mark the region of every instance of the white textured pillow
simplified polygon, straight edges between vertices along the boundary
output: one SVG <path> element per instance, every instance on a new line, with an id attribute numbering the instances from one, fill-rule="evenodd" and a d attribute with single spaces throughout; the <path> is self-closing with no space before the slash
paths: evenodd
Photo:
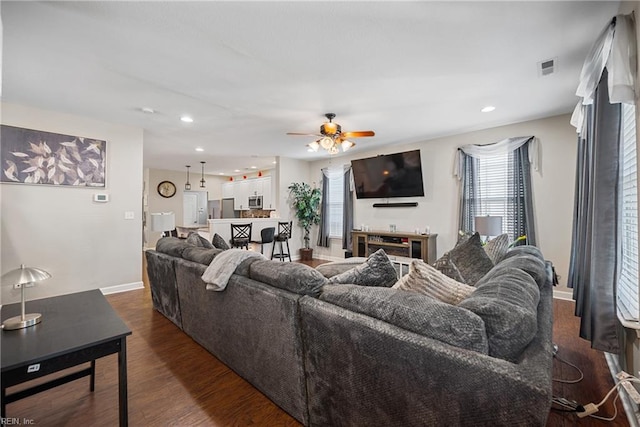
<path id="1" fill-rule="evenodd" d="M 474 292 L 476 288 L 459 282 L 445 275 L 433 267 L 421 260 L 415 260 L 410 263 L 409 273 L 396 282 L 392 288 L 424 294 L 443 302 L 456 305 Z"/>
<path id="2" fill-rule="evenodd" d="M 498 236 L 493 239 L 488 241 L 483 247 L 485 251 L 493 263 L 495 265 L 503 259 L 507 252 L 509 248 L 509 237 L 506 233 Z"/>

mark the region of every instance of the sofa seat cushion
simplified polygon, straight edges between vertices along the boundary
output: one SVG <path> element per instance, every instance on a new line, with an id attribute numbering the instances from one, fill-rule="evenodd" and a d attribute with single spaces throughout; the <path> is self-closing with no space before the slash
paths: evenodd
<path id="1" fill-rule="evenodd" d="M 176 237 L 162 237 L 156 244 L 156 251 L 169 255 L 177 257 L 182 257 L 182 254 L 185 249 L 192 246 L 184 239 L 180 239 Z"/>
<path id="2" fill-rule="evenodd" d="M 185 249 L 182 254 L 182 258 L 191 261 L 206 265 L 209 265 L 212 261 L 222 250 L 214 248 L 209 249 L 204 247 L 193 246 Z"/>
<path id="3" fill-rule="evenodd" d="M 255 280 L 301 295 L 309 295 L 315 297 L 319 296 L 322 288 L 327 282 L 327 279 L 320 273 L 314 269 L 304 264 L 296 263 L 285 263 L 269 260 L 257 260 L 250 265 L 248 269 L 249 277 Z"/>
<path id="4" fill-rule="evenodd" d="M 330 278 L 337 275 L 349 270 L 367 261 L 367 257 L 351 257 L 343 260 L 330 262 L 322 264 L 316 267 L 316 270 L 323 274 L 326 278 Z"/>
<path id="5" fill-rule="evenodd" d="M 431 297 L 443 302 L 455 305 L 474 292 L 476 288 L 454 280 L 421 260 L 415 260 L 410 263 L 409 269 L 409 273 L 405 275 L 393 285 L 393 288 L 408 291 L 420 293 Z"/>
<path id="6" fill-rule="evenodd" d="M 501 263 L 478 282 L 476 291 L 460 303 L 458 307 L 468 309 L 482 318 L 485 324 L 489 347 L 489 355 L 513 362 L 517 361 L 520 355 L 537 333 L 537 308 L 540 298 L 540 292 L 538 286 L 530 275 L 519 269 L 502 265 Z"/>
<path id="7" fill-rule="evenodd" d="M 383 250 L 381 249 L 369 256 L 365 262 L 353 268 L 332 277 L 328 281 L 329 284 L 353 284 L 365 286 L 371 286 L 390 287 L 394 285 L 397 279 L 397 274 L 392 262 Z"/>
<path id="8" fill-rule="evenodd" d="M 488 342 L 484 322 L 479 316 L 468 310 L 441 302 L 425 295 L 388 288 L 380 287 L 367 287 L 355 285 L 335 285 L 324 287 L 320 299 L 350 310 L 381 320 L 407 330 L 454 346 L 479 352 L 484 354 L 488 354 Z"/>

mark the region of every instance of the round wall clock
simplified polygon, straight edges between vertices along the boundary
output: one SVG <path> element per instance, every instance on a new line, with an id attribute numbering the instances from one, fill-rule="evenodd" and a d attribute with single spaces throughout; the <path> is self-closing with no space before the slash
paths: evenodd
<path id="1" fill-rule="evenodd" d="M 172 182 L 168 181 L 163 181 L 159 183 L 157 187 L 157 191 L 162 197 L 169 198 L 173 197 L 176 193 L 176 187 Z"/>

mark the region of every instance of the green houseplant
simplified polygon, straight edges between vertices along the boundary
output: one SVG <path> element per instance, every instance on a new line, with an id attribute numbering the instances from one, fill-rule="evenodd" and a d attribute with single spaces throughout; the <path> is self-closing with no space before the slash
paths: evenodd
<path id="1" fill-rule="evenodd" d="M 291 202 L 295 212 L 298 223 L 304 230 L 304 249 L 301 249 L 301 259 L 312 259 L 312 250 L 310 247 L 310 230 L 313 225 L 317 225 L 320 221 L 320 216 L 321 190 L 318 188 L 312 188 L 308 183 L 293 183 L 288 187 L 290 194 Z"/>

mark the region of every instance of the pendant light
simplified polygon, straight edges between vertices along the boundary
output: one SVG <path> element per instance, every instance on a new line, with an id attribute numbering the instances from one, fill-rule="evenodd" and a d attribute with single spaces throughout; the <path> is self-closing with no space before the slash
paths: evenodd
<path id="1" fill-rule="evenodd" d="M 204 178 L 204 168 L 205 162 L 203 161 L 201 161 L 202 169 L 202 178 L 200 181 L 200 188 L 205 188 L 206 184 L 206 182 Z"/>
<path id="2" fill-rule="evenodd" d="M 188 165 L 186 166 L 187 170 L 187 177 L 185 185 L 185 191 L 187 191 L 191 190 L 191 185 L 189 181 L 189 173 L 190 165 Z"/>

